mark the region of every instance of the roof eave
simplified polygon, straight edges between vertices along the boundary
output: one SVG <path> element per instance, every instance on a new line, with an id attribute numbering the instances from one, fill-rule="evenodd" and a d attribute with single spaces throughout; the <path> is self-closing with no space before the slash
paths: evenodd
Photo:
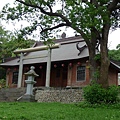
<path id="1" fill-rule="evenodd" d="M 111 60 L 110 63 L 116 67 L 119 72 L 120 72 L 120 66 L 119 66 L 113 62 Z"/>

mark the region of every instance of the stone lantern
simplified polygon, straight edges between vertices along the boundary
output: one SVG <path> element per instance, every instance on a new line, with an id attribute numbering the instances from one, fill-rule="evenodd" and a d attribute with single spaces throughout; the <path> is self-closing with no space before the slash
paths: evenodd
<path id="1" fill-rule="evenodd" d="M 26 73 L 25 74 L 28 78 L 29 79 L 25 80 L 26 85 L 27 83 L 26 95 L 33 95 L 33 85 L 37 82 L 33 80 L 35 79 L 34 78 L 40 75 L 36 74 L 34 70 L 36 68 L 33 66 L 32 65 L 30 69 L 32 69 Z"/>
<path id="2" fill-rule="evenodd" d="M 33 94 L 33 85 L 37 82 L 33 80 L 35 79 L 34 78 L 40 75 L 36 74 L 34 70 L 36 68 L 33 66 L 31 66 L 30 71 L 29 71 L 26 73 L 24 74 L 26 75 L 28 79 L 26 80 L 25 81 L 26 85 L 27 83 L 26 93 L 18 100 L 21 101 L 26 101 L 31 102 L 35 101 L 35 98 Z"/>

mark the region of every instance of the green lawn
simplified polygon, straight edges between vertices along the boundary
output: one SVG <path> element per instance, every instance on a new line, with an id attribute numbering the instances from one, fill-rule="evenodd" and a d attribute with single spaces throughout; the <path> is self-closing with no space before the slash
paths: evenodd
<path id="1" fill-rule="evenodd" d="M 120 104 L 116 104 L 118 105 L 103 107 L 105 106 L 93 107 L 88 107 L 84 106 L 80 107 L 79 105 L 71 104 L 53 103 L 17 103 L 19 102 L 12 103 L 14 102 L 8 103 L 2 103 L 1 101 L 0 106 L 0 120 L 120 120 Z"/>

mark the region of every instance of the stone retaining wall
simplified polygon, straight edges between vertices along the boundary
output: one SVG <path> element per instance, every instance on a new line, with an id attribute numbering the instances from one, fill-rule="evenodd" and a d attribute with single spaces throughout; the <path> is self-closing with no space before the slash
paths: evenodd
<path id="1" fill-rule="evenodd" d="M 82 89 L 66 89 L 62 90 L 37 90 L 35 96 L 35 100 L 38 102 L 57 102 L 70 103 L 83 101 L 83 93 Z"/>

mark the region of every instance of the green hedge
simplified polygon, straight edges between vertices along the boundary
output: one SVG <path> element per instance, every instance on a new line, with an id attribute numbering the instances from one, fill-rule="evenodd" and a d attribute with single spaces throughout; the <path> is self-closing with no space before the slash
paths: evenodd
<path id="1" fill-rule="evenodd" d="M 100 85 L 96 83 L 93 83 L 95 84 L 89 85 L 83 89 L 84 93 L 84 97 L 86 101 L 92 104 L 93 104 L 100 103 L 98 104 L 103 103 L 114 103 L 118 101 L 118 95 L 119 91 L 117 86 L 111 86 L 106 89 L 104 88 Z"/>

